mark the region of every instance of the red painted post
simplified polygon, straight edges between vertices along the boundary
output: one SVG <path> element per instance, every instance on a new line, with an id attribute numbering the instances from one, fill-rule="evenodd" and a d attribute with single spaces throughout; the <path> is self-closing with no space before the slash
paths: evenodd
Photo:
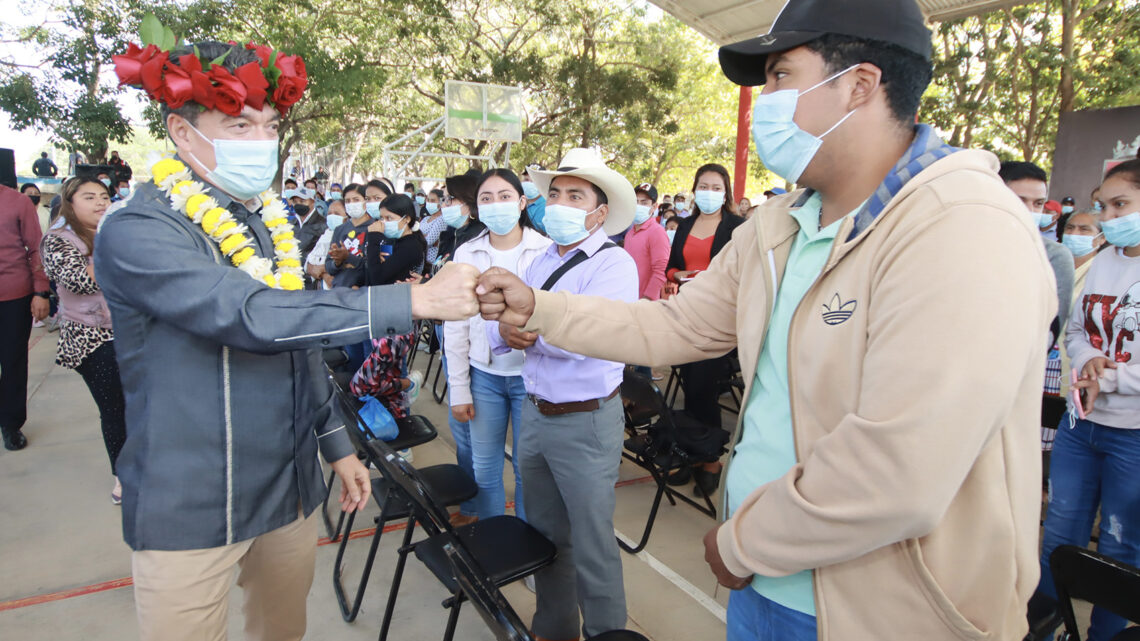
<path id="1" fill-rule="evenodd" d="M 734 199 L 737 203 L 745 196 L 748 168 L 748 156 L 751 137 L 752 87 L 740 86 L 737 134 L 735 157 L 734 186 Z"/>

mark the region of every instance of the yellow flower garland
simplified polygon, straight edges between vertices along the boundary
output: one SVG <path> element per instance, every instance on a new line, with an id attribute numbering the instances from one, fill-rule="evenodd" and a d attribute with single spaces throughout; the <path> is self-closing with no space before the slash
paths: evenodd
<path id="1" fill-rule="evenodd" d="M 274 245 L 274 260 L 257 256 L 251 238 L 246 234 L 248 228 L 238 223 L 229 211 L 219 206 L 216 200 L 209 196 L 205 185 L 194 180 L 189 168 L 178 160 L 169 158 L 158 161 L 152 168 L 153 180 L 170 198 L 172 206 L 198 224 L 237 268 L 270 287 L 286 290 L 303 290 L 303 272 L 300 252 L 295 240 L 292 225 L 288 223 L 286 210 L 279 196 L 271 191 L 263 192 L 258 198 L 262 205 L 261 216 L 272 237 Z"/>

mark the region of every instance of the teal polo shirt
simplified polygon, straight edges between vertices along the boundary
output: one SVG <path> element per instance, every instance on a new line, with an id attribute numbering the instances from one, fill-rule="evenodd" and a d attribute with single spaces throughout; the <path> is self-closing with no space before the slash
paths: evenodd
<path id="1" fill-rule="evenodd" d="M 817 192 L 811 196 L 802 207 L 789 211 L 801 227 L 794 241 L 776 297 L 750 395 L 744 410 L 741 441 L 736 445 L 726 481 L 728 512 L 732 516 L 746 497 L 759 487 L 783 477 L 797 462 L 794 440 L 788 380 L 788 340 L 790 324 L 795 310 L 824 267 L 843 218 L 817 232 L 821 213 L 821 199 Z M 814 616 L 815 610 L 812 572 L 808 570 L 786 577 L 753 576 L 752 588 L 761 595 L 785 607 Z"/>

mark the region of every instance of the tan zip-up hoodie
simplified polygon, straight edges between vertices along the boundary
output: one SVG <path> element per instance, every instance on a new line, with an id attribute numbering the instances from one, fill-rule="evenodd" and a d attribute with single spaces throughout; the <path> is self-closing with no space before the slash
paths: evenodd
<path id="1" fill-rule="evenodd" d="M 1024 209 L 995 174 L 999 163 L 986 151 L 960 151 L 931 165 L 906 184 L 868 228 L 847 242 L 854 220 L 846 218 L 824 269 L 795 312 L 789 334 L 789 375 L 797 464 L 783 478 L 756 489 L 719 531 L 720 554 L 733 574 L 781 576 L 812 568 L 821 641 L 948 641 L 965 639 L 1020 640 L 1026 632 L 1026 603 L 1038 580 L 1037 544 L 1040 495 L 1039 416 L 1047 328 L 1057 309 L 1054 279 L 1038 235 Z M 772 200 L 735 235 L 707 270 L 668 301 L 625 303 L 536 291 L 536 311 L 526 330 L 541 332 L 552 344 L 593 357 L 654 366 L 706 359 L 738 347 L 744 378 L 750 391 L 774 298 L 798 226 L 788 212 L 801 193 Z"/>

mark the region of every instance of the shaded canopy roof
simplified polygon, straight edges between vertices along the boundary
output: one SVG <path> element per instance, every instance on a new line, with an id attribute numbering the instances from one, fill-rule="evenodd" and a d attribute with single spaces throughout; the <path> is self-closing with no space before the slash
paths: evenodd
<path id="1" fill-rule="evenodd" d="M 768 32 L 771 24 L 787 0 L 650 0 L 655 4 L 720 45 L 736 42 Z M 930 21 L 945 21 L 1022 3 L 1026 0 L 918 0 L 919 6 Z"/>

